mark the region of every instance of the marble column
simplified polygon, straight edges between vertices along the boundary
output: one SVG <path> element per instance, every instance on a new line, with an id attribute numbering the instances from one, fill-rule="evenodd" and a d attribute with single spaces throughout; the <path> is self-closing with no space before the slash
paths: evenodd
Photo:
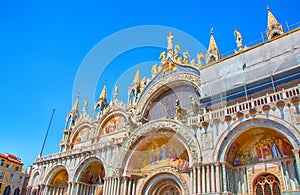
<path id="1" fill-rule="evenodd" d="M 206 192 L 206 188 L 205 185 L 206 187 L 205 173 L 205 167 L 206 166 L 202 165 L 202 175 L 201 173 L 202 177 L 202 193 L 206 193 L 207 191 Z"/>
<path id="2" fill-rule="evenodd" d="M 291 188 L 290 181 L 289 170 L 288 172 L 287 162 L 283 161 L 284 174 L 286 182 L 286 190 L 290 190 Z"/>
<path id="3" fill-rule="evenodd" d="M 123 189 L 124 194 L 122 195 L 127 195 L 127 182 L 128 182 L 127 178 L 124 178 L 124 191 Z"/>
<path id="4" fill-rule="evenodd" d="M 201 171 L 200 167 L 197 167 L 197 192 L 198 194 L 201 193 Z"/>
<path id="5" fill-rule="evenodd" d="M 210 184 L 211 186 L 210 181 L 211 183 L 210 178 L 210 165 L 207 165 L 206 168 L 206 189 L 207 193 L 210 193 L 211 191 Z"/>
<path id="6" fill-rule="evenodd" d="M 133 180 L 132 194 L 133 195 L 135 195 L 136 181 L 137 180 Z"/>
<path id="7" fill-rule="evenodd" d="M 227 192 L 228 188 L 227 190 L 227 180 L 226 165 L 224 164 L 222 164 L 222 173 L 223 187 L 223 192 Z"/>
<path id="8" fill-rule="evenodd" d="M 120 190 L 121 184 L 120 186 L 121 182 L 120 184 L 120 179 L 118 176 L 117 181 L 117 188 L 116 195 L 119 195 L 120 194 Z"/>
<path id="9" fill-rule="evenodd" d="M 128 194 L 131 195 L 132 187 L 132 181 L 133 180 L 129 179 L 128 190 Z"/>
<path id="10" fill-rule="evenodd" d="M 109 185 L 108 190 L 108 195 L 111 195 L 112 193 L 112 178 L 109 178 L 108 187 Z"/>
<path id="11" fill-rule="evenodd" d="M 300 162 L 299 153 L 299 149 L 297 150 L 293 150 L 294 155 L 295 159 L 295 162 L 296 174 L 298 182 L 299 184 L 300 182 Z"/>
<path id="12" fill-rule="evenodd" d="M 104 182 L 103 191 L 104 193 L 102 194 L 107 195 L 108 185 L 108 179 L 105 178 Z"/>
<path id="13" fill-rule="evenodd" d="M 70 195 L 71 187 L 72 187 L 72 183 L 70 182 L 68 182 L 67 191 L 67 195 Z"/>
<path id="14" fill-rule="evenodd" d="M 211 192 L 214 193 L 215 191 L 215 169 L 214 165 L 211 165 L 211 175 L 210 173 L 211 177 Z"/>
<path id="15" fill-rule="evenodd" d="M 196 184 L 197 180 L 197 177 L 196 179 L 197 175 L 196 172 L 196 168 L 194 165 L 193 169 L 192 173 L 193 171 L 193 183 L 192 181 L 193 187 L 193 193 L 197 193 L 197 182 Z"/>
<path id="16" fill-rule="evenodd" d="M 221 192 L 221 188 L 220 175 L 220 166 L 218 163 L 215 168 L 216 176 L 216 192 L 219 193 Z"/>
<path id="17" fill-rule="evenodd" d="M 116 178 L 111 179 L 113 180 L 112 183 L 113 181 L 112 190 L 112 195 L 116 195 Z"/>

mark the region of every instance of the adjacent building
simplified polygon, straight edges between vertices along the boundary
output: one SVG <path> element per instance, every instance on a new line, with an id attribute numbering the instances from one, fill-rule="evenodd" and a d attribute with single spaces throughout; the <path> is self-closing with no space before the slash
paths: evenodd
<path id="1" fill-rule="evenodd" d="M 81 195 L 142 195 L 146 194 L 169 195 L 208 194 L 254 194 L 259 195 L 300 194 L 300 161 L 299 157 L 300 135 L 300 28 L 284 30 L 268 7 L 268 19 L 266 32 L 267 38 L 260 43 L 253 46 L 243 44 L 242 35 L 238 30 L 234 30 L 237 46 L 233 54 L 225 57 L 221 55 L 213 32 L 211 32 L 209 45 L 206 54 L 199 53 L 196 59 L 191 59 L 187 52 L 181 52 L 178 45 L 173 46 L 173 33 L 167 35 L 168 43 L 166 49 L 160 54 L 161 64 L 152 66 L 152 78 L 141 78 L 139 67 L 128 91 L 128 100 L 125 104 L 118 99 L 118 88 L 115 86 L 112 102 L 107 102 L 106 84 L 94 105 L 96 116 L 90 116 L 87 112 L 88 103 L 84 101 L 83 111 L 79 112 L 79 97 L 67 115 L 59 152 L 55 154 L 39 157 L 34 164 L 32 173 L 27 190 L 27 195 L 47 194 L 52 195 L 64 194 Z"/>
<path id="2" fill-rule="evenodd" d="M 7 195 L 20 195 L 22 191 L 24 182 L 27 177 L 28 179 L 28 175 L 26 173 L 22 172 L 22 168 L 23 164 L 20 159 L 15 156 L 11 154 L 5 153 L 7 154 L 0 154 L 0 194 Z"/>

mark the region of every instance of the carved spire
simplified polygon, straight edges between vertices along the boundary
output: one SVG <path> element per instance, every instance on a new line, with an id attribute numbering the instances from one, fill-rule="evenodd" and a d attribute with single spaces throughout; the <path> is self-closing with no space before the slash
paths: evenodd
<path id="1" fill-rule="evenodd" d="M 131 85 L 129 88 L 128 93 L 128 103 L 129 107 L 134 106 L 136 104 L 139 97 L 140 91 L 141 93 L 140 84 L 140 66 L 138 66 L 135 76 Z"/>
<path id="2" fill-rule="evenodd" d="M 107 83 L 105 80 L 105 83 L 101 93 L 96 103 L 95 102 L 95 106 L 94 108 L 95 114 L 97 117 L 98 120 L 102 115 L 105 109 L 108 105 L 107 100 Z"/>
<path id="3" fill-rule="evenodd" d="M 206 55 L 206 64 L 208 64 L 219 61 L 220 57 L 219 49 L 218 49 L 215 39 L 213 35 L 213 28 L 211 28 L 210 37 L 209 47 Z"/>
<path id="4" fill-rule="evenodd" d="M 70 129 L 74 124 L 75 126 L 75 123 L 79 116 L 79 109 L 78 111 L 79 105 L 79 92 L 76 100 L 72 107 L 72 108 L 68 114 L 66 120 L 66 124 L 65 128 L 66 130 Z"/>
<path id="5" fill-rule="evenodd" d="M 78 112 L 79 104 L 79 93 L 75 102 L 72 107 L 71 111 L 68 113 L 73 113 L 73 114 L 77 112 Z"/>
<path id="6" fill-rule="evenodd" d="M 282 25 L 280 24 L 272 13 L 268 5 L 267 4 L 268 16 L 268 21 L 266 33 L 268 37 L 268 39 L 271 39 L 275 37 L 276 36 L 280 35 L 284 33 Z"/>
<path id="7" fill-rule="evenodd" d="M 98 99 L 98 100 L 101 99 L 106 101 L 107 97 L 107 83 L 105 80 L 105 83 L 100 95 Z"/>
<path id="8" fill-rule="evenodd" d="M 132 85 L 133 84 L 139 84 L 140 82 L 140 66 L 139 64 L 134 78 Z"/>

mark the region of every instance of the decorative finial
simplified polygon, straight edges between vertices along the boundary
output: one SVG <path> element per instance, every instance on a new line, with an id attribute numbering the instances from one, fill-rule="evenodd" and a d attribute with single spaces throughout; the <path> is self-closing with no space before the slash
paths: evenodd
<path id="1" fill-rule="evenodd" d="M 213 34 L 213 28 L 211 28 L 210 33 L 210 38 L 208 50 L 206 54 L 206 64 L 210 64 L 210 63 L 219 61 L 220 57 L 219 49 L 218 48 L 215 40 Z"/>
<path id="2" fill-rule="evenodd" d="M 211 27 L 210 32 L 211 35 L 213 35 L 213 31 L 214 29 L 215 28 Z"/>
<path id="3" fill-rule="evenodd" d="M 138 64 L 137 69 L 133 82 L 133 84 L 139 84 L 140 82 L 140 64 L 139 66 Z"/>
<path id="4" fill-rule="evenodd" d="M 101 99 L 106 101 L 107 94 L 106 96 L 107 90 L 107 82 L 105 79 L 105 83 L 101 93 L 99 97 L 99 99 Z"/>
<path id="5" fill-rule="evenodd" d="M 284 33 L 282 25 L 279 23 L 271 11 L 268 5 L 267 6 L 268 14 L 268 18 L 267 29 L 266 33 L 268 37 L 268 39 L 271 39 L 275 37 Z"/>

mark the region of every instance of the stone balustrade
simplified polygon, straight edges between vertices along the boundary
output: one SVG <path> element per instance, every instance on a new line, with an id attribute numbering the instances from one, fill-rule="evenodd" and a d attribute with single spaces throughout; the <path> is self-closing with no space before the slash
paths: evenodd
<path id="1" fill-rule="evenodd" d="M 281 91 L 270 94 L 267 94 L 258 98 L 252 99 L 241 103 L 237 103 L 234 105 L 215 110 L 211 111 L 195 116 L 190 116 L 187 121 L 189 126 L 198 125 L 203 123 L 208 122 L 213 119 L 216 119 L 221 121 L 225 121 L 226 117 L 233 118 L 240 114 L 241 115 L 251 112 L 251 110 L 255 111 L 260 111 L 266 109 L 269 105 L 269 107 L 276 106 L 281 106 L 286 103 L 292 103 L 299 98 L 300 92 L 300 83 L 298 86 L 287 89 L 282 89 Z"/>

